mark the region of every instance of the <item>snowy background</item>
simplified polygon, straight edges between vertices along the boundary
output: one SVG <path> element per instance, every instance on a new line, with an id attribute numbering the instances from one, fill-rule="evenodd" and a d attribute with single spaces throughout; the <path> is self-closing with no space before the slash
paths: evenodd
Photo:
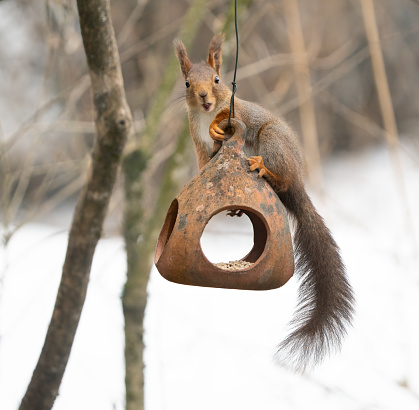
<path id="1" fill-rule="evenodd" d="M 182 286 L 165 281 L 154 268 L 151 274 L 145 322 L 145 378 L 146 410 L 317 410 L 417 410 L 419 406 L 419 148 L 417 133 L 419 125 L 418 36 L 419 7 L 411 0 L 381 0 L 375 2 L 398 126 L 401 134 L 413 136 L 410 143 L 402 139 L 401 153 L 407 199 L 401 195 L 388 150 L 372 142 L 371 135 L 383 140 L 380 111 L 375 100 L 376 91 L 369 61 L 342 72 L 341 68 L 367 46 L 361 10 L 355 1 L 300 0 L 312 64 L 313 87 L 334 75 L 337 79 L 315 98 L 320 144 L 334 156 L 324 166 L 324 193 L 311 192 L 313 201 L 339 243 L 357 299 L 356 318 L 341 351 L 312 372 L 301 376 L 279 367 L 273 359 L 277 344 L 284 338 L 296 304 L 297 285 L 293 278 L 282 289 L 260 292 L 210 289 Z M 10 170 L 1 155 L 0 166 L 8 171 L 0 176 L 13 177 L 41 164 L 53 184 L 51 192 L 36 191 L 40 181 L 35 178 L 30 193 L 14 210 L 35 211 L 41 203 L 32 200 L 68 187 L 84 177 L 94 133 L 87 76 L 75 2 L 17 0 L 0 2 L 0 144 L 13 136 Z M 67 245 L 67 234 L 73 210 L 63 207 L 35 223 L 33 218 L 13 235 L 6 248 L 0 243 L 0 410 L 17 410 L 40 354 L 54 304 Z M 54 410 L 124 410 L 123 314 L 120 300 L 126 273 L 124 245 L 120 236 L 101 239 L 95 255 L 87 297 L 78 331 Z M 114 2 L 114 24 L 118 35 L 128 98 L 136 121 L 140 125 L 161 80 L 161 67 L 166 67 L 182 18 L 191 2 L 149 1 L 144 14 L 136 19 L 134 30 L 124 38 L 134 2 Z M 245 41 L 241 46 L 240 67 L 246 70 L 276 53 L 289 51 L 281 1 L 253 2 Z M 295 86 L 290 66 L 275 66 L 241 82 L 240 91 L 245 98 L 282 113 L 295 98 Z M 212 261 L 239 259 L 251 245 L 252 233 L 244 218 L 219 218 L 207 231 L 202 245 Z M 221 27 L 225 12 L 216 0 L 207 21 L 196 40 L 195 59 L 204 58 L 197 50 L 206 50 L 210 36 Z M 298 110 L 288 108 L 287 121 L 300 128 Z M 171 124 L 181 111 L 173 110 L 163 123 Z M 139 46 L 138 50 L 127 57 L 132 46 Z M 342 150 L 357 152 L 338 156 Z M 64 8 L 72 3 L 73 12 Z M 32 209 L 23 209 L 29 201 Z"/>
<path id="2" fill-rule="evenodd" d="M 389 154 L 386 148 L 335 158 L 324 166 L 325 194 L 312 196 L 314 203 L 327 222 L 340 246 L 357 299 L 356 319 L 340 354 L 335 355 L 311 373 L 300 376 L 277 366 L 273 360 L 276 344 L 284 337 L 295 306 L 297 286 L 293 278 L 282 289 L 260 292 L 208 289 L 183 286 L 167 282 L 153 269 L 148 289 L 149 299 L 145 320 L 145 380 L 146 410 L 239 409 L 243 410 L 306 409 L 338 410 L 371 409 L 419 409 L 419 266 L 418 249 L 419 227 L 419 161 L 417 147 L 402 147 L 403 170 L 410 211 L 409 216 L 398 190 Z M 0 410 L 13 410 L 18 407 L 39 356 L 54 303 L 67 243 L 66 226 L 31 223 L 24 226 L 0 252 Z M 123 240 L 116 237 L 101 240 L 96 251 L 87 298 L 70 359 L 54 410 L 124 409 L 123 319 L 120 298 L 126 270 Z M 210 258 L 221 257 L 224 261 L 243 256 L 252 236 L 245 218 L 229 218 L 233 225 L 227 233 L 225 219 L 209 226 L 203 239 L 204 250 Z M 63 214 L 61 220 L 67 221 L 70 214 Z"/>

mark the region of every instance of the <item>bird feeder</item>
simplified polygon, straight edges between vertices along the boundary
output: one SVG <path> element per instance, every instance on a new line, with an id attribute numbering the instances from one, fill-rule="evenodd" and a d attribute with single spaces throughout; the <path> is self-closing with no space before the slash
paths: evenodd
<path id="1" fill-rule="evenodd" d="M 192 180 L 171 203 L 158 239 L 154 259 L 157 269 L 164 278 L 175 283 L 207 287 L 254 290 L 265 290 L 277 288 L 285 284 L 293 274 L 294 264 L 292 242 L 285 208 L 273 190 L 263 178 L 258 178 L 257 172 L 249 172 L 249 166 L 243 150 L 246 127 L 241 121 L 231 119 L 231 125 L 235 132 L 232 137 L 225 141 L 217 154 L 202 169 L 199 175 Z M 226 270 L 210 262 L 202 251 L 200 239 L 207 224 L 213 216 L 225 210 L 238 214 L 246 213 L 253 226 L 253 249 L 242 259 L 247 267 L 236 270 Z"/>

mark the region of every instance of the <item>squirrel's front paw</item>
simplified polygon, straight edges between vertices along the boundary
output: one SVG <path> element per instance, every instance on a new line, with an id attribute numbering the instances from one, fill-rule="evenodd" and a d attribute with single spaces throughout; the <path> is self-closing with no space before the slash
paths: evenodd
<path id="1" fill-rule="evenodd" d="M 243 215 L 244 211 L 241 209 L 231 209 L 227 211 L 227 215 L 233 217 L 235 216 L 240 217 Z"/>
<path id="2" fill-rule="evenodd" d="M 216 141 L 224 141 L 225 136 L 223 135 L 225 134 L 223 130 L 217 126 L 219 125 L 215 123 L 211 123 L 210 127 L 209 128 L 209 133 L 211 138 Z"/>
<path id="3" fill-rule="evenodd" d="M 260 178 L 266 173 L 267 169 L 264 164 L 263 160 L 261 156 L 253 156 L 247 159 L 250 166 L 250 171 L 259 170 L 258 177 Z"/>

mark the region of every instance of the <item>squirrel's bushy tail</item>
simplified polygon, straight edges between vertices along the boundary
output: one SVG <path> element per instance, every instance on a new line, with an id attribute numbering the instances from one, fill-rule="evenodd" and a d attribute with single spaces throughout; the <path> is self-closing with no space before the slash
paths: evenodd
<path id="1" fill-rule="evenodd" d="M 294 236 L 294 243 L 296 258 L 296 272 L 300 279 L 299 301 L 296 313 L 291 323 L 292 331 L 288 336 L 279 346 L 277 356 L 280 362 L 302 372 L 307 368 L 317 364 L 325 358 L 331 351 L 340 349 L 342 339 L 346 333 L 346 328 L 351 322 L 354 310 L 354 296 L 346 275 L 345 268 L 340 255 L 338 247 L 325 223 L 314 207 L 303 186 L 295 187 L 291 186 L 288 191 L 280 193 L 280 198 L 297 224 Z"/>

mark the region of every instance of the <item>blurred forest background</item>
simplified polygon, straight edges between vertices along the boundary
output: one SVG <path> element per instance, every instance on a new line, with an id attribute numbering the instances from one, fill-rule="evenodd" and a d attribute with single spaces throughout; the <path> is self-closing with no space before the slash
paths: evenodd
<path id="1" fill-rule="evenodd" d="M 73 202 L 83 182 L 94 135 L 94 125 L 87 67 L 83 51 L 75 1 L 48 0 L 42 1 L 17 0 L 1 2 L 0 43 L 0 159 L 1 219 L 6 236 L 4 241 L 25 222 L 54 215 L 54 210 Z M 351 0 L 299 0 L 299 6 L 311 78 L 311 88 L 304 91 L 314 104 L 319 147 L 322 160 L 340 151 L 359 150 L 368 145 L 385 142 L 385 135 L 360 2 Z M 117 37 L 128 101 L 134 117 L 134 128 L 137 135 L 141 134 L 169 68 L 174 68 L 177 82 L 160 104 L 159 115 L 152 120 L 157 126 L 151 147 L 152 157 L 147 172 L 148 189 L 148 206 L 153 206 L 163 167 L 175 148 L 177 138 L 184 128 L 186 115 L 183 103 L 178 100 L 183 94 L 183 81 L 173 60 L 172 40 L 180 35 L 181 26 L 193 1 L 143 0 L 126 0 L 112 3 L 113 21 Z M 261 104 L 287 120 L 300 134 L 303 127 L 299 109 L 301 98 L 296 85 L 295 64 L 299 57 L 290 47 L 284 1 L 248 0 L 239 3 L 239 25 L 240 49 L 238 78 L 238 97 Z M 382 0 L 375 2 L 377 20 L 398 130 L 404 137 L 416 140 L 419 117 L 419 40 L 419 4 L 411 0 Z M 190 58 L 195 61 L 206 58 L 208 43 L 214 33 L 222 31 L 227 21 L 223 76 L 225 82 L 231 82 L 235 48 L 231 3 L 224 0 L 201 1 L 206 10 L 196 18 L 200 20 L 194 38 L 181 38 L 190 45 Z M 112 198 L 105 235 L 119 235 L 122 224 L 122 193 L 120 183 Z M 175 175 L 181 185 L 197 168 L 191 144 L 187 144 L 183 171 Z M 128 153 L 136 143 L 134 138 L 127 145 Z"/>
<path id="2" fill-rule="evenodd" d="M 375 17 L 380 40 L 378 44 L 369 38 L 367 19 L 372 17 L 363 0 L 238 0 L 240 46 L 237 95 L 266 107 L 289 122 L 302 137 L 311 189 L 323 190 L 320 163 L 345 152 L 359 151 L 371 146 L 389 143 L 402 196 L 403 190 L 397 150 L 409 150 L 409 155 L 419 160 L 419 73 L 419 2 L 412 0 L 375 0 Z M 70 0 L 0 1 L 0 215 L 2 226 L 1 246 L 6 247 L 15 232 L 27 222 L 42 221 L 68 229 L 76 200 L 85 180 L 95 133 L 89 76 L 80 31 L 76 3 Z M 224 50 L 223 80 L 229 84 L 233 76 L 235 45 L 232 0 L 120 0 L 112 2 L 112 12 L 128 102 L 134 118 L 134 132 L 126 146 L 125 158 L 138 159 L 138 147 L 146 159 L 144 172 L 131 174 L 125 168 L 125 178 L 134 190 L 133 199 L 141 214 L 136 238 L 149 243 L 142 255 L 148 259 L 154 248 L 155 238 L 171 199 L 198 169 L 188 131 L 183 97 L 184 83 L 174 56 L 172 40 L 180 37 L 186 44 L 192 61 L 205 60 L 209 42 L 214 33 L 224 31 L 227 35 Z M 127 216 L 123 176 L 120 176 L 112 197 L 103 236 L 127 236 Z M 383 54 L 387 78 L 380 76 L 380 71 L 373 63 L 376 46 Z M 140 187 L 135 184 L 137 176 L 142 174 Z M 149 271 L 151 263 L 146 262 L 144 269 Z"/>

